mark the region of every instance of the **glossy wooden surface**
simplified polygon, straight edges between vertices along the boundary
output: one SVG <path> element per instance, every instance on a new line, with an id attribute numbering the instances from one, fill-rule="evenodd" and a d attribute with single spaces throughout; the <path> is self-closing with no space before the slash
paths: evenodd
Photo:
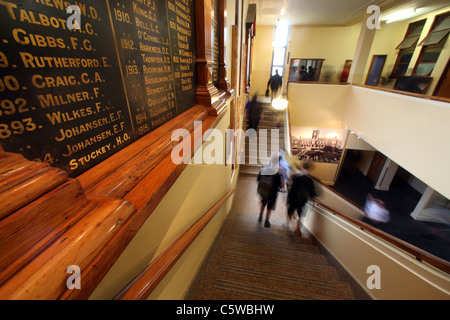
<path id="1" fill-rule="evenodd" d="M 226 47 L 225 34 L 227 30 L 226 27 L 227 23 L 227 19 L 225 14 L 221 14 L 218 18 L 219 30 L 219 85 L 218 89 L 223 90 L 228 94 L 232 96 L 234 93 L 231 88 L 230 82 L 227 78 L 227 69 L 225 51 L 226 53 Z M 226 12 L 226 0 L 219 0 L 219 12 Z"/>
<path id="2" fill-rule="evenodd" d="M 68 179 L 66 175 L 44 163 L 31 162 L 16 154 L 2 153 L 0 159 L 0 195 L 8 205 L 3 207 L 4 212 L 12 212 L 0 221 L 0 247 L 9 249 L 0 251 L 0 299 L 87 299 L 110 268 L 183 171 L 187 164 L 175 165 L 171 158 L 171 150 L 178 141 L 171 141 L 171 132 L 176 129 L 185 129 L 189 136 L 193 155 L 197 145 L 201 145 L 205 133 L 216 126 L 225 113 L 211 117 L 205 107 L 196 106 L 128 147 L 76 179 Z M 82 273 L 82 290 L 69 290 L 64 283 L 69 276 L 64 269 L 73 264 L 78 265 Z M 47 190 L 26 198 L 26 202 L 18 204 L 10 194 L 19 196 L 18 190 L 22 183 L 28 183 L 30 190 Z M 194 134 L 194 124 L 201 125 L 201 134 Z M 18 208 L 11 210 L 9 203 Z"/>
<path id="3" fill-rule="evenodd" d="M 128 244 L 170 189 L 187 165 L 182 163 L 178 165 L 174 164 L 169 153 L 165 158 L 160 161 L 148 174 L 140 178 L 134 188 L 123 198 L 135 205 L 136 211 L 117 233 L 114 242 L 109 243 L 99 255 L 93 264 L 94 268 L 87 277 L 89 277 L 89 285 L 96 284 L 92 288 L 92 292 L 103 277 Z M 194 132 L 190 132 L 191 142 L 191 154 L 193 155 L 195 151 L 195 147 L 194 139 L 203 136 L 207 130 L 215 127 L 224 115 L 223 113 L 218 117 L 208 117 L 202 123 L 202 134 L 197 137 L 194 136 Z M 63 297 L 65 299 L 87 299 L 89 295 L 78 290 L 66 291 Z M 102 182 L 98 182 L 98 186 L 102 186 Z"/>
<path id="4" fill-rule="evenodd" d="M 182 163 L 178 165 L 174 164 L 169 153 L 154 167 L 144 176 L 139 177 L 134 186 L 123 198 L 131 203 L 135 206 L 136 210 L 117 232 L 114 238 L 103 249 L 86 269 L 84 277 L 89 288 L 86 287 L 85 290 L 68 290 L 62 295 L 61 299 L 87 299 L 128 244 L 170 189 L 187 165 Z M 194 138 L 200 138 L 209 129 L 214 128 L 225 114 L 223 113 L 218 117 L 208 117 L 202 123 L 202 134 L 198 137 L 194 137 L 194 131 L 190 132 L 192 155 L 194 154 Z M 99 181 L 96 188 L 108 190 L 109 186 L 108 181 L 103 185 L 103 181 Z M 91 194 L 88 189 L 87 194 Z"/>
<path id="5" fill-rule="evenodd" d="M 5 156 L 0 159 L 0 219 L 8 215 L 66 181 L 68 177 L 67 173 L 59 169 L 53 168 L 48 163 L 39 163 L 26 160 L 20 155 L 5 152 Z"/>
<path id="6" fill-rule="evenodd" d="M 227 193 L 199 219 L 181 236 L 168 248 L 163 252 L 146 268 L 125 288 L 114 298 L 117 300 L 142 300 L 147 298 L 153 290 L 161 281 L 196 238 L 231 196 L 235 190 L 233 189 Z"/>
<path id="7" fill-rule="evenodd" d="M 218 114 L 216 110 L 216 105 L 218 102 L 218 90 L 214 85 L 212 81 L 212 70 L 213 66 L 212 55 L 211 27 L 212 23 L 211 18 L 211 0 L 195 0 L 196 18 L 196 32 L 197 56 L 196 60 L 197 68 L 197 104 L 206 106 L 210 115 L 214 116 Z"/>
<path id="8" fill-rule="evenodd" d="M 47 164 L 28 161 L 19 155 L 6 153 L 0 146 L 0 243 L 0 299 L 87 299 L 183 171 L 187 164 L 174 165 L 171 158 L 171 151 L 178 141 L 171 141 L 172 131 L 183 128 L 191 140 L 191 152 L 195 153 L 195 139 L 200 139 L 207 130 L 215 127 L 225 114 L 225 110 L 233 95 L 233 90 L 219 90 L 212 84 L 210 69 L 211 60 L 210 7 L 210 0 L 195 1 L 202 11 L 197 17 L 195 29 L 205 31 L 197 42 L 197 55 L 198 79 L 197 101 L 201 102 L 74 179 L 69 179 L 66 173 Z M 66 272 L 68 265 L 78 265 L 81 270 L 81 289 L 72 290 L 67 288 L 66 281 L 69 276 Z M 203 127 L 199 138 L 194 133 L 194 126 L 200 123 Z"/>
<path id="9" fill-rule="evenodd" d="M 66 272 L 67 268 L 72 265 L 78 266 L 82 271 L 87 266 L 103 247 L 114 235 L 123 222 L 127 220 L 134 210 L 132 204 L 119 200 L 109 200 L 101 199 L 95 202 L 95 207 L 60 237 L 17 273 L 12 280 L 3 284 L 0 289 L 0 299 L 57 299 L 67 287 L 67 280 L 69 276 Z M 81 290 L 83 290 L 83 277 L 81 273 Z"/>
<path id="10" fill-rule="evenodd" d="M 434 100 L 444 102 L 450 102 L 450 98 L 441 97 L 422 94 L 414 93 L 398 90 L 390 89 L 374 86 L 363 85 L 357 84 L 352 84 L 352 85 L 365 88 L 387 92 L 399 94 L 411 96 L 420 98 Z"/>
<path id="11" fill-rule="evenodd" d="M 0 246 L 2 249 L 0 252 L 0 285 L 19 269 L 30 261 L 49 245 L 53 241 L 60 236 L 66 231 L 77 221 L 92 209 L 92 204 L 88 202 L 78 181 L 71 179 L 40 198 L 0 221 Z"/>
<path id="12" fill-rule="evenodd" d="M 194 106 L 183 114 L 178 116 L 135 142 L 126 148 L 118 152 L 90 170 L 77 177 L 84 189 L 88 191 L 92 194 L 101 195 L 115 195 L 125 191 L 120 189 L 124 185 L 130 185 L 138 173 L 132 175 L 128 182 L 118 182 L 113 179 L 128 179 L 121 174 L 117 174 L 115 171 L 125 164 L 130 161 L 136 164 L 142 163 L 147 166 L 149 155 L 161 157 L 161 152 L 164 152 L 164 147 L 166 148 L 164 156 L 169 152 L 172 144 L 171 139 L 172 132 L 176 129 L 186 129 L 192 131 L 194 121 L 203 121 L 208 115 L 207 110 L 201 106 Z M 96 184 L 105 179 L 109 181 L 113 184 L 120 184 L 120 186 L 112 186 L 106 190 L 99 190 L 94 187 Z M 145 156 L 146 161 L 141 161 L 140 156 Z M 142 170 L 139 167 L 135 170 Z M 102 183 L 103 188 L 106 183 Z M 151 153 L 156 150 L 155 154 Z"/>

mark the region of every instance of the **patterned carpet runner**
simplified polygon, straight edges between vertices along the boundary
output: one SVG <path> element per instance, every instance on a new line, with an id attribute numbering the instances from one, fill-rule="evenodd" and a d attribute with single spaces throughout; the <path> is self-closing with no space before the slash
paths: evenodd
<path id="1" fill-rule="evenodd" d="M 319 253 L 319 249 L 309 239 L 297 237 L 294 233 L 292 225 L 288 231 L 285 227 L 285 208 L 283 194 L 279 195 L 277 206 L 271 217 L 271 228 L 264 228 L 263 223 L 257 223 L 259 208 L 258 199 L 254 189 L 254 177 L 243 176 L 240 180 L 231 212 L 227 219 L 220 235 L 213 246 L 202 270 L 195 280 L 187 299 L 196 300 L 211 300 L 215 299 L 226 300 L 288 300 L 355 299 L 350 286 L 345 282 L 340 281 L 335 269 L 327 263 L 326 257 Z"/>

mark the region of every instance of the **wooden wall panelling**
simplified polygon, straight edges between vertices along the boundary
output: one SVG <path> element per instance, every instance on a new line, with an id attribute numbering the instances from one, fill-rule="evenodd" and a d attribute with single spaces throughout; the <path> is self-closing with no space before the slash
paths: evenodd
<path id="1" fill-rule="evenodd" d="M 247 93 L 249 93 L 251 86 L 252 63 L 253 53 L 253 41 L 256 31 L 256 14 L 257 8 L 256 4 L 249 4 L 247 13 L 246 24 L 246 37 L 247 57 L 246 62 L 247 60 L 246 76 L 245 80 L 246 84 L 245 88 Z"/>
<path id="2" fill-rule="evenodd" d="M 194 128 L 194 121 L 203 121 L 208 115 L 207 111 L 204 107 L 196 106 L 155 130 L 131 145 L 122 150 L 87 172 L 78 177 L 83 186 L 90 195 L 122 198 L 135 186 L 141 176 L 145 175 L 160 161 L 171 152 L 172 148 L 176 143 L 171 141 L 171 135 L 174 130 L 179 129 L 185 129 L 192 132 Z"/>
<path id="3" fill-rule="evenodd" d="M 231 42 L 232 40 L 231 55 L 231 77 L 230 82 L 231 90 L 236 91 L 237 67 L 238 69 L 238 29 L 236 25 L 232 25 L 232 37 Z M 230 105 L 230 122 L 234 129 L 239 128 L 236 125 L 239 115 L 237 112 L 236 96 L 234 96 Z"/>
<path id="4" fill-rule="evenodd" d="M 211 30 L 211 0 L 200 0 L 195 1 L 196 17 L 196 30 L 197 52 L 197 73 L 198 77 L 197 98 L 197 103 L 207 107 L 210 115 L 217 115 L 218 103 L 220 102 L 218 98 L 218 90 L 214 85 L 212 81 L 212 53 Z"/>
<path id="5" fill-rule="evenodd" d="M 138 210 L 150 203 L 153 211 L 155 205 L 155 201 L 150 201 L 146 195 L 152 194 L 159 198 L 158 195 L 159 191 L 155 188 L 162 187 L 168 187 L 165 182 L 168 177 L 167 172 L 174 172 L 178 177 L 177 171 L 184 168 L 187 164 L 174 164 L 170 154 L 152 170 L 153 174 L 149 174 L 136 185 L 135 188 L 124 198 L 135 204 L 135 205 Z M 194 138 L 203 139 L 207 137 L 203 137 L 207 129 L 214 128 L 224 115 L 222 114 L 218 117 L 209 117 L 202 122 L 202 137 L 196 137 L 191 135 L 191 156 L 197 151 L 194 148 L 196 144 Z M 197 145 L 201 145 L 203 141 L 199 141 Z M 175 181 L 171 181 L 172 184 Z M 162 199 L 158 199 L 158 201 Z"/>
<path id="6" fill-rule="evenodd" d="M 24 267 L 15 275 L 13 281 L 5 282 L 0 289 L 0 299 L 57 299 L 66 288 L 66 281 L 68 277 L 66 271 L 69 266 L 76 264 L 82 271 L 113 236 L 122 223 L 129 217 L 134 210 L 133 204 L 120 200 L 98 199 L 96 209 L 89 212 L 85 217 L 64 233 L 64 236 L 53 243 L 43 252 Z"/>
<path id="7" fill-rule="evenodd" d="M 231 59 L 232 63 L 231 68 L 231 85 L 232 89 L 236 90 L 237 79 L 238 67 L 238 28 L 235 24 L 232 27 L 232 52 L 231 50 L 232 55 Z"/>
<path id="8" fill-rule="evenodd" d="M 237 85 L 238 87 L 237 91 L 238 101 L 244 93 L 243 83 L 243 79 L 242 79 L 245 75 L 244 70 L 245 72 L 244 61 L 244 51 L 245 49 L 243 45 L 244 41 L 243 40 L 245 36 L 244 17 L 244 1 L 242 0 L 238 4 L 240 8 L 239 10 L 238 21 L 237 26 L 238 24 L 238 32 L 239 54 L 240 52 L 239 59 L 239 65 Z"/>
<path id="9" fill-rule="evenodd" d="M 4 157 L 0 159 L 0 204 L 0 218 L 3 218 L 64 182 L 68 179 L 68 174 L 62 170 L 54 168 L 46 163 L 39 163 L 26 160 L 23 156 L 11 153 L 5 153 Z"/>
<path id="10" fill-rule="evenodd" d="M 248 45 L 246 40 L 245 42 L 242 46 L 241 63 L 242 68 L 240 71 L 240 85 L 241 95 L 245 95 L 245 93 L 248 93 L 247 82 L 247 77 L 248 57 Z"/>
<path id="11" fill-rule="evenodd" d="M 1 211 L 9 213 L 0 220 L 0 245 L 3 249 L 0 253 L 0 299 L 57 299 L 63 291 L 61 288 L 66 286 L 67 274 L 64 269 L 73 264 L 81 267 L 87 264 L 103 247 L 105 243 L 134 210 L 134 205 L 121 199 L 117 200 L 104 198 L 100 199 L 87 199 L 79 182 L 75 179 L 68 179 L 68 173 L 44 163 L 25 160 L 22 155 L 11 153 L 4 153 L 5 156 L 0 159 L 0 197 L 2 201 Z"/>
<path id="12" fill-rule="evenodd" d="M 188 164 L 175 165 L 171 158 L 171 150 L 179 141 L 171 141 L 171 132 L 176 129 L 186 129 L 191 139 L 191 150 L 195 152 L 196 145 L 194 130 L 195 121 L 202 121 L 202 135 L 209 129 L 214 128 L 224 115 L 224 111 L 231 98 L 230 92 L 221 95 L 211 82 L 210 61 L 211 52 L 210 25 L 210 2 L 204 0 L 195 2 L 196 9 L 198 90 L 197 97 L 199 104 L 187 110 L 80 175 L 75 179 L 68 179 L 67 173 L 46 164 L 31 162 L 18 155 L 6 153 L 0 148 L 0 190 L 16 194 L 20 201 L 3 209 L 3 218 L 0 222 L 0 243 L 5 250 L 0 256 L 0 299 L 87 299 L 134 236 L 162 199 Z M 71 290 L 66 287 L 66 268 L 72 264 L 80 266 L 83 282 L 81 290 Z M 26 181 L 31 181 L 29 195 L 19 194 L 15 187 Z"/>
<path id="13" fill-rule="evenodd" d="M 219 19 L 219 89 L 223 90 L 229 95 L 233 95 L 235 90 L 231 88 L 230 82 L 227 78 L 226 51 L 225 35 L 226 27 L 226 18 L 225 14 L 226 10 L 226 0 L 219 0 L 219 14 L 220 12 Z"/>
<path id="14" fill-rule="evenodd" d="M 92 205 L 88 202 L 78 181 L 70 179 L 68 181 L 28 205 L 5 218 L 0 221 L 0 246 L 2 249 L 0 252 L 0 285 L 8 278 L 42 251 L 48 245 L 60 236 L 88 211 L 92 209 Z"/>
<path id="15" fill-rule="evenodd" d="M 125 248 L 170 189 L 187 165 L 183 163 L 177 165 L 173 163 L 170 153 L 161 161 L 144 177 L 140 177 L 139 181 L 133 188 L 124 198 L 135 206 L 136 210 L 117 232 L 115 236 L 86 268 L 82 275 L 83 281 L 88 284 L 81 290 L 67 290 L 61 297 L 61 299 L 87 299 Z M 207 130 L 215 127 L 223 117 L 225 113 L 221 113 L 218 117 L 209 117 L 205 119 L 202 124 L 202 137 Z M 195 145 L 193 130 L 191 133 L 191 150 L 193 155 L 195 151 Z M 101 189 L 102 181 L 98 182 L 98 189 Z"/>

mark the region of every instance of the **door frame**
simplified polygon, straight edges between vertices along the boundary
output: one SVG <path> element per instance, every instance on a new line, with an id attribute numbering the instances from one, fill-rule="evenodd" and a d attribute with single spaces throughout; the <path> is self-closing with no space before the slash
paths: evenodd
<path id="1" fill-rule="evenodd" d="M 380 70 L 380 74 L 377 79 L 377 83 L 375 85 L 376 87 L 379 83 L 379 81 L 387 59 L 387 55 L 373 55 L 372 58 L 372 60 L 369 68 L 368 71 L 364 84 L 367 85 L 368 80 L 371 73 L 372 68 L 376 57 L 384 57 L 384 60 L 382 66 Z"/>
<path id="2" fill-rule="evenodd" d="M 441 85 L 443 85 L 445 81 L 449 81 L 450 83 L 450 78 L 448 75 L 448 74 L 450 71 L 450 57 L 443 72 L 442 73 L 438 83 L 436 86 L 435 90 L 434 88 L 433 96 L 435 96 L 439 97 L 437 94 L 441 88 Z"/>
<path id="3" fill-rule="evenodd" d="M 375 151 L 373 158 L 372 158 L 370 166 L 367 172 L 366 176 L 374 185 L 375 186 L 379 178 L 385 164 L 387 157 L 379 151 Z"/>

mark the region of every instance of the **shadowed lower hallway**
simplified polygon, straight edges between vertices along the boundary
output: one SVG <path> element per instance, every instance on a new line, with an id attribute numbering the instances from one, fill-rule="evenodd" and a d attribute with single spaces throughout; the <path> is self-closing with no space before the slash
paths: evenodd
<path id="1" fill-rule="evenodd" d="M 447 261 L 450 261 L 450 227 L 448 223 L 440 223 L 416 220 L 411 215 L 422 194 L 417 191 L 406 182 L 397 177 L 392 184 L 389 191 L 374 190 L 373 183 L 359 171 L 351 172 L 343 171 L 337 182 L 331 188 L 354 203 L 363 210 L 368 193 L 385 202 L 387 208 L 390 212 L 390 219 L 389 223 L 381 224 L 376 224 L 367 219 L 363 221 L 377 228 Z"/>
<path id="2" fill-rule="evenodd" d="M 288 231 L 285 227 L 286 204 L 285 206 L 286 193 L 279 193 L 276 207 L 271 216 L 271 228 L 264 228 L 262 223 L 257 222 L 259 210 L 259 197 L 256 192 L 256 176 L 241 174 L 237 186 L 232 209 L 219 235 L 195 280 L 186 299 L 204 299 L 243 300 L 260 299 L 281 300 L 339 299 L 343 300 L 362 299 L 371 299 L 368 295 L 334 259 L 313 239 L 309 239 L 305 229 L 301 238 L 295 236 L 293 224 Z"/>

